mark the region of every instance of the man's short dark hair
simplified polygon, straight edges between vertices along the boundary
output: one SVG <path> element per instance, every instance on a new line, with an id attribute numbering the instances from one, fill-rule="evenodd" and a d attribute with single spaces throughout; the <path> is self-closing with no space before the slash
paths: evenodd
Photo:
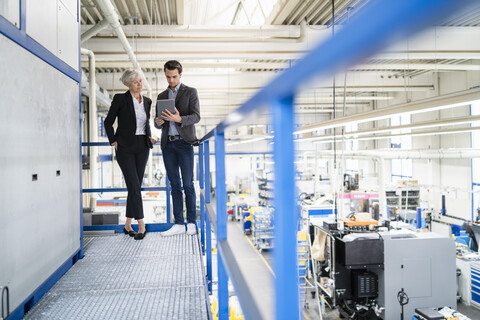
<path id="1" fill-rule="evenodd" d="M 173 70 L 177 69 L 179 74 L 181 74 L 183 70 L 181 63 L 175 60 L 170 60 L 166 62 L 164 66 L 164 73 L 167 69 L 169 70 Z"/>

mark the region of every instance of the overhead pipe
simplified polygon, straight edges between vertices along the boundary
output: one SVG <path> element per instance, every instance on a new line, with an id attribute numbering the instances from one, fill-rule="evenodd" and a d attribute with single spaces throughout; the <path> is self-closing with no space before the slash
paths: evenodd
<path id="1" fill-rule="evenodd" d="M 95 25 L 83 33 L 82 32 L 81 38 L 81 42 L 82 44 L 101 31 L 106 28 L 109 24 L 109 22 L 105 19 L 103 19 Z"/>
<path id="2" fill-rule="evenodd" d="M 96 89 L 95 88 L 96 92 L 97 112 L 98 110 L 98 106 L 102 106 L 106 108 L 109 108 L 111 104 L 112 100 L 108 94 L 106 89 L 102 89 L 97 85 L 95 85 Z M 88 78 L 87 78 L 83 73 L 81 79 L 82 86 L 81 90 L 83 95 L 90 97 L 90 87 Z"/>
<path id="3" fill-rule="evenodd" d="M 147 90 L 149 98 L 152 98 L 153 91 L 142 70 L 138 62 L 131 46 L 127 39 L 122 27 L 119 22 L 119 18 L 110 0 L 97 0 L 98 5 L 101 13 L 104 17 L 104 19 L 108 22 L 115 32 L 122 45 L 134 67 L 140 74 L 143 80 L 143 84 Z"/>
<path id="4" fill-rule="evenodd" d="M 96 93 L 95 64 L 95 57 L 94 53 L 90 50 L 81 47 L 81 54 L 88 55 L 89 61 L 89 89 L 90 93 L 89 100 L 89 138 L 90 142 L 97 142 L 98 140 L 97 110 L 96 103 Z M 94 188 L 98 180 L 98 164 L 97 160 L 98 156 L 98 148 L 94 147 L 90 147 L 90 187 Z M 90 199 L 90 208 L 95 212 L 96 204 L 96 195 L 92 192 Z"/>
<path id="5" fill-rule="evenodd" d="M 147 95 L 151 100 L 153 97 L 153 91 L 145 75 L 138 62 L 131 46 L 127 39 L 122 27 L 119 22 L 119 18 L 110 0 L 97 0 L 98 5 L 101 13 L 116 33 L 118 38 L 119 39 L 135 69 L 139 72 L 143 80 L 143 84 L 147 90 L 148 94 Z M 148 168 L 147 170 L 148 180 L 149 185 L 152 181 L 153 171 L 152 158 L 150 155 L 148 162 Z"/>

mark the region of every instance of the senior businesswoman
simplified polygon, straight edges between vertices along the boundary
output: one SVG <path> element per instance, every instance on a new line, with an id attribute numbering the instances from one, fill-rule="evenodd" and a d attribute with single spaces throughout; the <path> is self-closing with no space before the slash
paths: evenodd
<path id="1" fill-rule="evenodd" d="M 125 71 L 121 78 L 122 83 L 130 89 L 122 94 L 116 94 L 113 99 L 107 116 L 104 121 L 105 128 L 109 141 L 115 148 L 117 161 L 122 171 L 128 191 L 126 207 L 126 221 L 124 229 L 124 233 L 134 237 L 135 241 L 143 239 L 146 233 L 141 192 L 141 187 L 148 158 L 150 149 L 156 141 L 151 138 L 151 134 L 149 122 L 152 100 L 141 95 L 142 87 L 142 80 L 140 74 L 135 70 L 131 69 Z M 132 218 L 138 221 L 139 229 L 138 234 L 134 232 L 131 225 Z M 117 128 L 114 132 L 113 124 L 117 118 Z"/>

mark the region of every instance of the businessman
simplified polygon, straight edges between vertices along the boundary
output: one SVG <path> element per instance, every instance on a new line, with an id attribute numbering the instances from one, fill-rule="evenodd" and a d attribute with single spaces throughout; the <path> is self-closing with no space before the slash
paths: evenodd
<path id="1" fill-rule="evenodd" d="M 161 115 L 157 115 L 155 119 L 155 125 L 158 129 L 162 129 L 161 145 L 164 163 L 168 178 L 170 181 L 175 223 L 173 227 L 161 234 L 167 236 L 186 233 L 190 235 L 196 234 L 196 197 L 193 180 L 194 155 L 193 146 L 197 141 L 194 125 L 200 121 L 199 103 L 197 90 L 181 83 L 183 67 L 178 61 L 170 60 L 165 63 L 164 71 L 168 84 L 168 88 L 157 96 L 157 100 L 166 99 L 175 99 L 175 114 L 166 109 Z M 187 220 L 187 227 L 185 228 L 183 212 L 183 202 L 182 183 L 184 188 Z"/>

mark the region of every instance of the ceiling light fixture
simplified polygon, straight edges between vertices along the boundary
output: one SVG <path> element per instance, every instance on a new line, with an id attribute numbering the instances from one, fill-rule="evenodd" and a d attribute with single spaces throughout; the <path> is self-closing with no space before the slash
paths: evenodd
<path id="1" fill-rule="evenodd" d="M 305 126 L 293 133 L 295 134 L 299 134 L 334 128 L 344 126 L 350 124 L 355 124 L 384 119 L 403 114 L 415 114 L 440 110 L 464 106 L 474 103 L 480 102 L 480 88 L 472 89 L 436 97 L 398 105 L 381 109 L 362 113 L 321 122 L 319 123 Z"/>

